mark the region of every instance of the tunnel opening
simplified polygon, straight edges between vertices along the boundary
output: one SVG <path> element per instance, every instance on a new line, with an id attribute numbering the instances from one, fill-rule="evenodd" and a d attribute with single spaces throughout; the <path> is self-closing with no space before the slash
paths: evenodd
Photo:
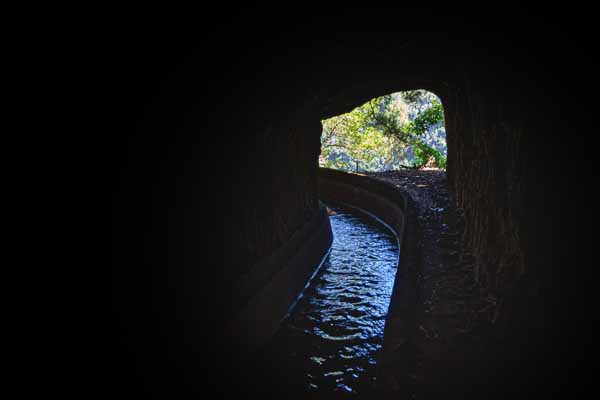
<path id="1" fill-rule="evenodd" d="M 447 162 L 447 147 L 443 105 L 439 97 L 432 92 L 422 89 L 418 89 L 387 94 L 374 98 L 346 113 L 322 120 L 323 131 L 321 135 L 321 152 L 319 156 L 319 166 L 343 171 L 364 172 L 378 172 L 402 169 L 445 169 Z"/>

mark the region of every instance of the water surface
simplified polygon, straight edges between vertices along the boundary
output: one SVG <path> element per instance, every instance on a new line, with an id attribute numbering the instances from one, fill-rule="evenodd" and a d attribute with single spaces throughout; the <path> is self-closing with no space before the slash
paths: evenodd
<path id="1" fill-rule="evenodd" d="M 383 330 L 398 262 L 398 246 L 396 237 L 384 226 L 371 217 L 354 209 L 330 204 L 330 217 L 334 238 L 331 252 L 319 271 L 302 294 L 270 346 L 270 351 L 277 355 L 279 372 L 285 381 L 296 390 L 322 393 L 341 392 L 357 394 L 364 394 L 372 389 L 375 378 L 375 365 L 383 340 Z"/>

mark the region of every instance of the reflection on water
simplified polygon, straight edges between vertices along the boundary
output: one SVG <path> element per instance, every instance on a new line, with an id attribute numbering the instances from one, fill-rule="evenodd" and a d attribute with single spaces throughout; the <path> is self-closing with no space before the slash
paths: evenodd
<path id="1" fill-rule="evenodd" d="M 398 258 L 398 245 L 394 235 L 370 217 L 350 209 L 331 205 L 330 218 L 334 235 L 334 241 L 330 255 L 304 292 L 278 333 L 269 349 L 280 358 L 279 364 L 287 376 L 286 380 L 298 389 L 323 393 L 337 391 L 358 394 L 368 392 L 373 386 L 377 353 L 382 344 L 384 323 L 392 291 Z"/>

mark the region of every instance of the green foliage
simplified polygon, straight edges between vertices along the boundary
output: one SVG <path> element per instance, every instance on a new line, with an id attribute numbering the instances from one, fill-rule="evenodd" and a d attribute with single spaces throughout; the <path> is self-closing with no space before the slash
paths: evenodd
<path id="1" fill-rule="evenodd" d="M 419 104 L 423 102 L 423 101 L 427 96 L 428 92 L 424 90 L 411 90 L 413 91 L 409 91 L 399 92 L 399 96 L 407 103 L 412 104 Z"/>
<path id="2" fill-rule="evenodd" d="M 412 168 L 422 168 L 425 164 L 445 169 L 446 163 L 444 140 L 443 152 L 435 148 L 431 138 L 426 138 L 434 130 L 439 128 L 443 130 L 444 116 L 442 104 L 434 95 L 425 91 L 419 90 L 388 95 L 373 99 L 348 113 L 323 121 L 322 148 L 320 164 L 327 167 L 348 170 L 354 169 L 358 160 L 360 170 L 376 170 L 400 168 L 412 154 Z M 436 135 L 436 143 L 440 141 Z"/>
<path id="3" fill-rule="evenodd" d="M 410 134 L 414 136 L 423 136 L 431 127 L 444 122 L 444 113 L 442 105 L 439 101 L 433 99 L 431 106 L 425 109 L 417 115 L 415 119 L 408 123 L 404 128 Z"/>
<path id="4" fill-rule="evenodd" d="M 414 167 L 420 168 L 426 165 L 431 162 L 434 167 L 446 169 L 446 158 L 440 151 L 425 143 L 419 140 L 414 142 L 414 150 L 415 156 Z"/>

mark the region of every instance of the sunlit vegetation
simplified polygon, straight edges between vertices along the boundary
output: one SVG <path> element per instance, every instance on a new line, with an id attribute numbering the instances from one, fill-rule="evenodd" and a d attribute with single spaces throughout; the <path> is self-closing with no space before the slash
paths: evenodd
<path id="1" fill-rule="evenodd" d="M 321 154 L 319 162 L 321 166 L 343 170 L 379 171 L 406 168 L 419 169 L 425 167 L 446 168 L 446 145 L 443 107 L 439 98 L 432 93 L 424 90 L 416 90 L 390 94 L 373 99 L 345 114 L 322 121 L 323 131 L 321 138 Z"/>

